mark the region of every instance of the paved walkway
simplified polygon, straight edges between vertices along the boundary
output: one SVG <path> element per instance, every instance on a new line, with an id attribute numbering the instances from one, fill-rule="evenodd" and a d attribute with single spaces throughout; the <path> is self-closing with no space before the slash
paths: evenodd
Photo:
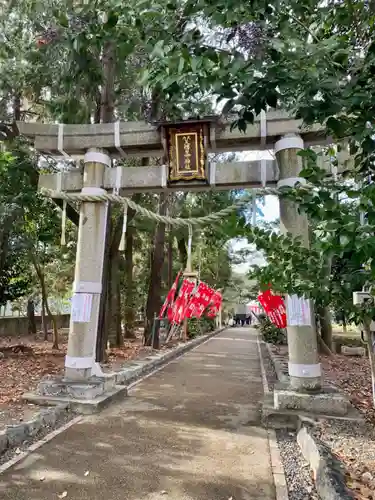
<path id="1" fill-rule="evenodd" d="M 263 394 L 259 357 L 254 331 L 244 328 L 235 328 L 225 331 L 148 378 L 131 390 L 128 398 L 98 415 L 87 417 L 58 436 L 0 475 L 0 499 L 5 500 L 33 500 L 56 499 L 66 490 L 68 500 L 275 500 L 266 431 L 259 426 L 261 401 Z"/>

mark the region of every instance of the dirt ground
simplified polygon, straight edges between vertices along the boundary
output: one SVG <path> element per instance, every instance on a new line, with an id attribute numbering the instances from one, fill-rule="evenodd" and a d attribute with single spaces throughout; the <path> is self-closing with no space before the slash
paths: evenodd
<path id="1" fill-rule="evenodd" d="M 4 351 L 4 357 L 0 355 L 1 386 L 0 391 L 0 429 L 7 425 L 13 425 L 31 419 L 40 408 L 22 401 L 22 395 L 36 388 L 40 379 L 48 375 L 62 375 L 64 368 L 64 360 L 67 348 L 67 330 L 62 330 L 59 336 L 59 350 L 53 350 L 51 340 L 44 341 L 42 335 L 6 338 L 0 339 L 0 353 Z M 142 330 L 137 330 L 136 339 L 126 342 L 122 348 L 107 349 L 108 362 L 102 367 L 107 371 L 118 371 L 127 360 L 145 357 L 149 355 L 152 349 L 142 345 Z M 24 352 L 10 352 L 1 348 L 19 345 L 29 348 Z M 175 340 L 168 347 L 162 346 L 163 350 L 171 347 L 175 344 Z"/>

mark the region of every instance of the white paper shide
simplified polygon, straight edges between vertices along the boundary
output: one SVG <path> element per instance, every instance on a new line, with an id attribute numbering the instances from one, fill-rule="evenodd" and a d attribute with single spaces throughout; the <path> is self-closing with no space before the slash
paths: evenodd
<path id="1" fill-rule="evenodd" d="M 93 295 L 86 293 L 74 293 L 72 298 L 71 305 L 71 313 L 72 321 L 80 323 L 87 323 L 90 321 L 92 308 L 92 301 Z"/>
<path id="2" fill-rule="evenodd" d="M 310 300 L 303 298 L 297 296 L 297 295 L 287 296 L 286 306 L 287 304 L 287 324 L 290 326 L 311 326 L 311 315 Z"/>

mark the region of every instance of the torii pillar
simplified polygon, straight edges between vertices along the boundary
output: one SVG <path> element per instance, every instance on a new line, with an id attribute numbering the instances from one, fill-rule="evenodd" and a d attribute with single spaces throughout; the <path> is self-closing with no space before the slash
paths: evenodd
<path id="1" fill-rule="evenodd" d="M 350 404 L 343 394 L 331 387 L 322 387 L 322 376 L 317 345 L 317 334 L 315 324 L 314 306 L 311 300 L 295 296 L 286 297 L 287 315 L 287 330 L 289 358 L 288 368 L 289 374 L 289 385 L 281 384 L 276 385 L 274 389 L 274 410 L 291 412 L 305 412 L 316 414 L 343 416 L 348 415 Z M 287 134 L 275 143 L 275 151 L 280 174 L 279 178 L 278 187 L 287 186 L 293 186 L 297 183 L 304 183 L 305 179 L 300 177 L 303 160 L 297 153 L 305 147 L 302 138 L 295 134 Z M 280 198 L 280 213 L 281 231 L 301 238 L 304 245 L 309 248 L 309 230 L 307 216 L 298 212 L 298 207 L 293 201 Z"/>
<path id="2" fill-rule="evenodd" d="M 314 307 L 312 301 L 295 296 L 286 298 L 287 310 L 287 327 L 288 339 L 290 388 L 297 390 L 319 390 L 321 386 L 321 367 L 319 362 L 317 344 L 317 336 L 315 324 Z M 279 178 L 278 187 L 288 186 L 292 187 L 299 182 L 304 184 L 305 180 L 299 176 L 302 169 L 302 159 L 297 152 L 304 148 L 302 137 L 292 134 L 288 134 L 275 143 L 275 150 L 279 171 Z M 304 246 L 309 247 L 309 229 L 307 215 L 298 213 L 298 205 L 292 201 L 280 198 L 280 225 L 282 233 L 288 233 L 295 237 L 300 237 Z"/>
<path id="3" fill-rule="evenodd" d="M 93 375 L 101 375 L 101 369 L 95 361 L 96 339 L 98 327 L 100 302 L 102 289 L 106 234 L 108 203 L 94 202 L 81 202 L 73 293 L 67 355 L 65 359 L 65 379 L 74 381 L 87 380 Z M 103 150 L 93 148 L 88 150 L 84 158 L 84 170 L 82 194 L 98 195 L 107 193 L 103 187 L 105 170 L 111 166 L 111 160 L 108 154 Z"/>

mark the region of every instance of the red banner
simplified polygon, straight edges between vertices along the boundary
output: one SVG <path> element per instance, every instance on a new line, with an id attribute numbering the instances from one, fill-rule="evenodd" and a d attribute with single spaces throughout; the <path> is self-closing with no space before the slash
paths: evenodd
<path id="1" fill-rule="evenodd" d="M 175 281 L 170 290 L 166 298 L 159 314 L 159 319 L 162 319 L 167 309 L 171 309 L 171 307 L 174 301 L 175 295 L 180 277 L 181 276 L 181 272 L 179 272 L 176 277 Z"/>
<path id="2" fill-rule="evenodd" d="M 172 307 L 168 313 L 168 319 L 175 323 L 181 323 L 186 316 L 186 310 L 190 301 L 190 297 L 195 287 L 195 282 L 188 280 L 184 280 L 182 284 L 178 295 Z"/>
<path id="3" fill-rule="evenodd" d="M 273 324 L 274 324 L 279 328 L 286 328 L 287 323 L 286 318 L 286 310 L 284 302 L 282 296 L 274 295 L 270 289 L 258 295 L 258 299 L 264 310 L 267 315 Z"/>
<path id="4" fill-rule="evenodd" d="M 206 314 L 207 317 L 212 318 L 216 317 L 219 312 L 220 309 L 222 304 L 222 296 L 220 292 L 216 291 L 212 296 L 208 310 Z"/>
<path id="5" fill-rule="evenodd" d="M 200 318 L 205 310 L 209 304 L 213 295 L 214 295 L 215 291 L 206 284 L 202 282 L 200 282 L 196 290 L 189 303 L 187 308 L 185 317 L 189 318 L 194 317 Z"/>

